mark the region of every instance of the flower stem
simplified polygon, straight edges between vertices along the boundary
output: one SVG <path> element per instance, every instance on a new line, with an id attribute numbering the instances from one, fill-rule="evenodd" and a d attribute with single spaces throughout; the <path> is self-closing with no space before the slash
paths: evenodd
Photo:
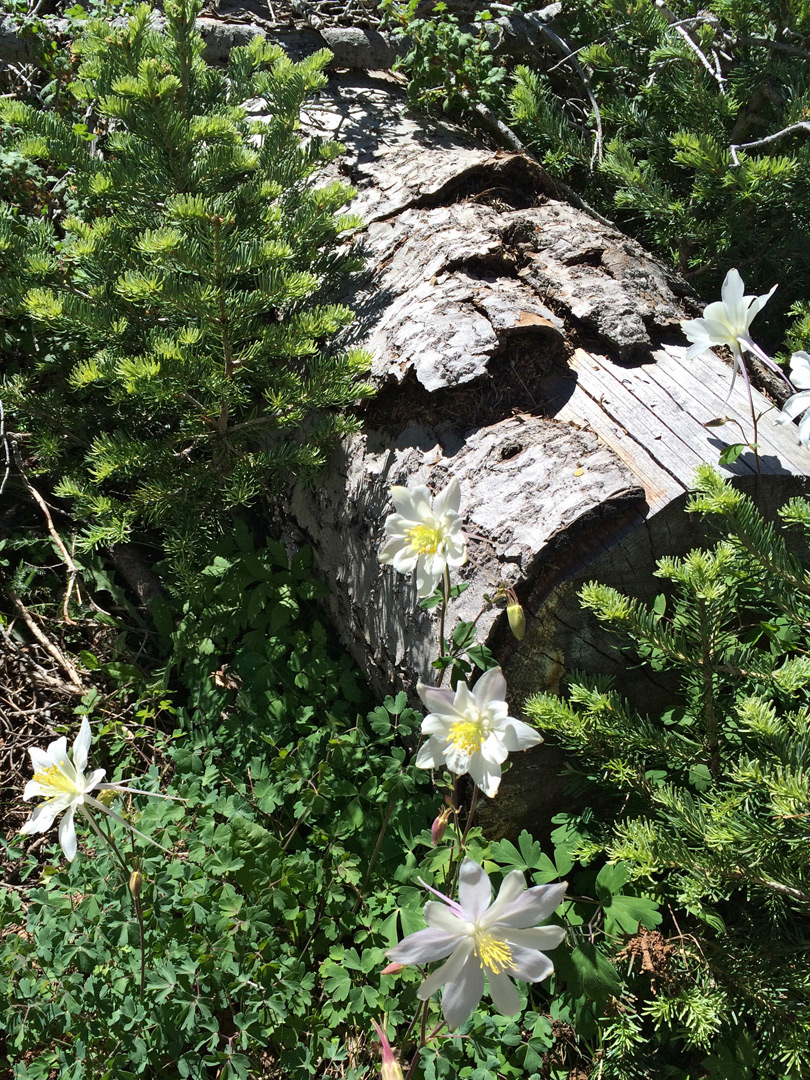
<path id="1" fill-rule="evenodd" d="M 426 1000 L 422 1006 L 422 1013 L 420 1037 L 420 1042 L 412 1058 L 405 1076 L 404 1080 L 410 1080 L 414 1071 L 419 1058 L 421 1049 L 426 1045 L 426 1033 L 427 1013 L 430 1000 Z"/>
<path id="2" fill-rule="evenodd" d="M 101 829 L 83 805 L 79 809 L 97 836 L 106 843 L 121 866 L 127 888 L 133 900 L 139 929 L 140 951 L 140 993 L 143 998 L 145 984 L 145 931 L 142 911 L 139 899 L 132 891 L 129 884 L 130 880 L 130 870 L 121 852 L 111 834 Z"/>
<path id="3" fill-rule="evenodd" d="M 445 635 L 446 617 L 450 596 L 450 577 L 448 568 L 445 567 L 442 583 L 442 591 L 443 595 L 440 610 L 440 628 L 439 632 L 440 642 L 440 657 L 444 657 L 448 650 Z M 439 672 L 439 677 L 437 686 L 441 686 L 444 676 L 444 667 Z"/>
<path id="4" fill-rule="evenodd" d="M 753 428 L 753 441 L 750 445 L 754 452 L 756 468 L 758 476 L 762 476 L 758 450 L 758 424 L 755 406 L 753 400 L 751 383 L 744 360 L 740 351 L 739 356 L 740 366 L 745 384 L 751 412 Z"/>

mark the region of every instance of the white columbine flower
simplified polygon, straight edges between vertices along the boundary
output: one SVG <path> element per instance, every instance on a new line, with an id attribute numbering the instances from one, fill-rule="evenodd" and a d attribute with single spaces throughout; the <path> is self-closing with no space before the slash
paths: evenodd
<path id="1" fill-rule="evenodd" d="M 460 681 L 455 692 L 418 683 L 417 688 L 420 698 L 430 711 L 422 722 L 422 733 L 431 737 L 420 749 L 416 759 L 417 766 L 424 768 L 446 767 L 457 775 L 469 773 L 476 785 L 489 797 L 496 795 L 501 779 L 501 766 L 510 752 L 524 750 L 543 741 L 539 733 L 524 722 L 509 716 L 506 700 L 506 681 L 500 668 L 493 668 L 482 675 L 472 690 Z"/>
<path id="2" fill-rule="evenodd" d="M 735 365 L 743 347 L 760 355 L 760 350 L 750 338 L 749 327 L 754 318 L 767 302 L 777 286 L 773 287 L 768 294 L 757 297 L 744 295 L 744 284 L 738 271 L 732 268 L 726 276 L 721 289 L 722 300 L 710 304 L 705 308 L 703 318 L 685 321 L 681 323 L 684 334 L 693 343 L 687 351 L 685 359 L 689 360 L 700 355 L 712 347 L 724 345 L 729 347 L 735 355 Z"/>
<path id="3" fill-rule="evenodd" d="M 797 417 L 804 413 L 799 423 L 798 435 L 801 443 L 810 447 L 810 355 L 803 350 L 792 355 L 790 363 L 790 377 L 793 384 L 800 392 L 793 395 L 787 399 L 776 422 L 780 424 L 790 423 Z"/>
<path id="4" fill-rule="evenodd" d="M 30 818 L 19 831 L 25 835 L 46 832 L 59 814 L 63 813 L 58 832 L 58 838 L 66 858 L 71 862 L 76 855 L 77 845 L 74 818 L 77 808 L 97 833 L 98 828 L 85 807 L 89 805 L 105 813 L 152 843 L 151 839 L 135 829 L 120 816 L 90 794 L 94 790 L 110 790 L 150 795 L 161 798 L 172 797 L 129 787 L 123 783 L 101 783 L 106 771 L 98 768 L 85 776 L 91 737 L 90 723 L 85 715 L 72 749 L 72 760 L 68 757 L 66 737 L 61 737 L 50 743 L 46 750 L 34 747 L 29 749 L 35 776 L 27 782 L 23 795 L 23 800 L 39 797 L 45 800 L 35 808 Z"/>
<path id="5" fill-rule="evenodd" d="M 428 928 L 410 935 L 385 954 L 394 962 L 422 964 L 449 957 L 446 963 L 429 975 L 418 991 L 418 997 L 425 1001 L 443 986 L 442 1011 L 449 1027 L 454 1030 L 469 1018 L 483 995 L 485 971 L 488 979 L 490 996 L 499 1012 L 507 1016 L 520 1012 L 520 996 L 511 978 L 538 983 L 553 972 L 553 964 L 544 952 L 556 948 L 565 936 L 564 928 L 554 925 L 539 927 L 535 925 L 550 916 L 563 900 L 566 883 L 527 888 L 523 874 L 516 870 L 506 875 L 493 904 L 490 880 L 482 867 L 466 858 L 459 871 L 459 903 L 431 889 L 443 902 L 428 901 L 423 910 Z"/>
<path id="6" fill-rule="evenodd" d="M 466 539 L 462 531 L 459 513 L 460 493 L 458 481 L 454 478 L 441 493 L 432 499 L 428 488 L 420 485 L 411 490 L 402 486 L 392 486 L 391 492 L 396 512 L 387 517 L 384 526 L 388 537 L 379 552 L 380 563 L 392 565 L 396 571 L 406 574 L 416 569 L 418 597 L 423 598 L 432 593 L 448 568 L 457 568 L 466 561 Z"/>

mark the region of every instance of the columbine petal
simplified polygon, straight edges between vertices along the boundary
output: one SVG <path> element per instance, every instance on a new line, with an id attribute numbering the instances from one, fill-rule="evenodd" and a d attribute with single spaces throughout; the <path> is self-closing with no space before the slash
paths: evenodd
<path id="1" fill-rule="evenodd" d="M 727 273 L 721 288 L 722 305 L 728 307 L 736 313 L 742 308 L 744 297 L 744 284 L 740 274 L 736 268 L 732 268 Z"/>
<path id="2" fill-rule="evenodd" d="M 85 778 L 85 787 L 86 791 L 92 791 L 99 787 L 111 788 L 120 790 L 120 786 L 114 783 L 108 784 L 102 784 L 101 782 L 106 774 L 106 769 L 97 769 L 92 772 L 88 778 Z M 140 793 L 153 794 L 147 792 Z"/>
<path id="3" fill-rule="evenodd" d="M 444 752 L 445 744 L 437 739 L 431 738 L 420 748 L 415 761 L 417 767 L 425 769 L 432 769 L 439 768 L 446 764 Z"/>
<path id="4" fill-rule="evenodd" d="M 442 1011 L 450 1030 L 456 1029 L 469 1018 L 480 1001 L 484 988 L 484 972 L 472 954 L 454 980 L 446 983 L 442 998 Z"/>
<path id="5" fill-rule="evenodd" d="M 458 513 L 460 506 L 460 487 L 457 479 L 454 477 L 443 490 L 436 497 L 434 501 L 433 512 L 440 517 L 449 511 L 455 514 Z"/>
<path id="6" fill-rule="evenodd" d="M 83 773 L 87 764 L 90 745 L 91 743 L 91 731 L 89 722 L 86 714 L 82 720 L 79 732 L 73 744 L 72 756 L 73 760 L 73 764 L 77 773 Z"/>
<path id="7" fill-rule="evenodd" d="M 414 570 L 417 566 L 419 556 L 410 547 L 404 546 L 400 546 L 392 555 L 390 562 L 394 569 L 399 573 L 407 574 Z M 397 542 L 402 545 L 402 540 Z"/>
<path id="8" fill-rule="evenodd" d="M 423 908 L 423 915 L 429 927 L 440 930 L 448 934 L 453 934 L 457 936 L 465 932 L 462 919 L 444 903 L 436 901 L 428 901 Z"/>
<path id="9" fill-rule="evenodd" d="M 435 574 L 431 574 L 427 572 L 424 566 L 424 560 L 420 559 L 417 563 L 416 572 L 417 598 L 423 599 L 429 596 L 434 592 L 442 577 L 442 573 Z"/>
<path id="10" fill-rule="evenodd" d="M 443 745 L 445 764 L 449 771 L 456 775 L 464 775 L 469 771 L 472 760 L 472 756 L 469 749 L 456 743 L 445 743 Z M 476 762 L 480 762 L 480 755 L 476 755 Z M 476 772 L 482 772 L 480 766 Z"/>
<path id="11" fill-rule="evenodd" d="M 62 736 L 51 742 L 46 749 L 46 753 L 49 760 L 47 768 L 54 764 L 58 765 L 67 758 L 67 741 L 66 737 Z"/>
<path id="12" fill-rule="evenodd" d="M 521 1011 L 521 998 L 518 990 L 506 974 L 488 971 L 488 979 L 490 992 L 493 1002 L 500 1013 L 506 1016 L 515 1015 Z"/>
<path id="13" fill-rule="evenodd" d="M 748 322 L 750 323 L 755 315 L 761 310 L 771 297 L 778 286 L 774 285 L 768 293 L 751 299 L 748 316 Z"/>
<path id="14" fill-rule="evenodd" d="M 511 718 L 504 726 L 502 734 L 503 743 L 508 752 L 522 751 L 543 742 L 543 738 L 539 732 L 524 722 Z"/>
<path id="15" fill-rule="evenodd" d="M 487 761 L 480 753 L 471 758 L 468 767 L 469 774 L 478 788 L 489 798 L 494 798 L 498 792 L 502 776 L 501 764 Z"/>
<path id="16" fill-rule="evenodd" d="M 539 982 L 548 977 L 553 971 L 553 963 L 544 953 L 531 949 L 526 949 L 519 946 L 512 946 L 512 956 L 514 967 L 512 973 L 515 977 L 528 982 Z"/>
<path id="17" fill-rule="evenodd" d="M 805 414 L 799 424 L 798 433 L 799 441 L 805 445 L 810 446 L 810 411 L 805 413 Z"/>
<path id="18" fill-rule="evenodd" d="M 417 692 L 420 698 L 431 713 L 453 712 L 454 692 L 448 688 L 443 689 L 430 686 L 421 682 L 417 682 Z"/>
<path id="19" fill-rule="evenodd" d="M 566 936 L 564 928 L 554 925 L 549 926 L 510 930 L 502 932 L 503 940 L 511 945 L 530 950 L 545 952 L 552 951 L 560 945 Z"/>
<path id="20" fill-rule="evenodd" d="M 790 378 L 795 387 L 800 390 L 810 389 L 810 355 L 805 351 L 800 351 L 793 354 L 790 361 Z"/>
<path id="21" fill-rule="evenodd" d="M 552 914 L 563 900 L 567 883 L 538 886 L 531 888 L 514 900 L 501 906 L 497 900 L 490 911 L 495 910 L 495 920 L 498 926 L 520 929 L 535 925 Z"/>
<path id="22" fill-rule="evenodd" d="M 52 825 L 55 819 L 69 804 L 69 797 L 65 796 L 63 800 L 53 799 L 39 805 L 34 809 L 31 816 L 19 830 L 22 835 L 30 835 L 47 831 Z"/>
<path id="23" fill-rule="evenodd" d="M 53 763 L 49 754 L 44 751 L 40 748 L 34 747 L 29 747 L 29 753 L 34 773 L 44 771 L 52 767 Z"/>
<path id="24" fill-rule="evenodd" d="M 68 861 L 72 861 L 76 855 L 77 849 L 77 838 L 74 825 L 75 803 L 67 808 L 61 821 L 58 832 L 58 838 L 64 854 Z"/>
<path id="25" fill-rule="evenodd" d="M 459 945 L 459 935 L 435 928 L 430 928 L 413 933 L 397 945 L 386 951 L 386 956 L 391 960 L 406 964 L 416 963 L 421 964 L 444 958 L 449 955 Z"/>
<path id="26" fill-rule="evenodd" d="M 457 978 L 469 960 L 474 947 L 472 939 L 468 938 L 462 940 L 447 962 L 426 978 L 417 991 L 417 996 L 422 1000 L 426 1000 L 449 981 Z"/>
<path id="27" fill-rule="evenodd" d="M 805 411 L 810 408 L 810 389 L 801 391 L 789 397 L 783 406 L 781 413 L 775 421 L 779 424 L 785 424 L 791 422 L 798 416 Z"/>
<path id="28" fill-rule="evenodd" d="M 507 874 L 503 879 L 496 898 L 487 913 L 487 924 L 497 921 L 500 913 L 506 913 L 510 906 L 526 892 L 526 882 L 524 874 L 517 869 Z"/>
<path id="29" fill-rule="evenodd" d="M 505 742 L 504 735 L 507 734 L 503 731 L 494 731 L 486 738 L 482 744 L 480 755 L 488 764 L 495 764 L 500 765 L 507 759 L 509 751 Z"/>
<path id="30" fill-rule="evenodd" d="M 477 921 L 492 902 L 492 889 L 488 876 L 482 866 L 469 859 L 465 859 L 460 868 L 458 889 L 459 899 L 464 917 L 470 921 Z"/>
<path id="31" fill-rule="evenodd" d="M 507 689 L 506 680 L 500 667 L 494 667 L 485 672 L 476 682 L 473 692 L 474 699 L 479 708 L 483 708 L 493 702 L 501 702 L 505 701 Z"/>

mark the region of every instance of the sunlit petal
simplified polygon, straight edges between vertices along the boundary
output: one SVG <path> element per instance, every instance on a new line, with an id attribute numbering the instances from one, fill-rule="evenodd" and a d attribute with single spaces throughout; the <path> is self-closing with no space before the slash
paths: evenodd
<path id="1" fill-rule="evenodd" d="M 75 803 L 67 808 L 61 821 L 58 832 L 58 839 L 64 854 L 68 861 L 72 861 L 76 855 L 77 849 L 77 838 L 74 823 L 74 817 L 76 805 Z"/>
<path id="2" fill-rule="evenodd" d="M 458 946 L 446 963 L 435 971 L 422 983 L 417 992 L 417 996 L 422 1000 L 426 1000 L 434 993 L 448 982 L 457 979 L 470 958 L 473 948 L 472 938 L 464 938 L 459 942 Z"/>
<path id="3" fill-rule="evenodd" d="M 488 876 L 482 866 L 470 859 L 465 859 L 462 864 L 459 873 L 458 895 L 464 917 L 472 921 L 478 920 L 490 904 L 492 899 L 492 889 Z"/>
<path id="4" fill-rule="evenodd" d="M 459 934 L 435 928 L 428 928 L 416 932 L 410 935 L 397 945 L 386 951 L 386 955 L 390 960 L 406 964 L 421 964 L 431 962 L 449 956 L 460 942 Z"/>
<path id="5" fill-rule="evenodd" d="M 499 1013 L 506 1016 L 515 1015 L 521 1011 L 521 997 L 516 987 L 505 973 L 495 973 L 489 970 L 487 974 L 490 993 L 494 1004 Z"/>
<path id="6" fill-rule="evenodd" d="M 78 774 L 82 774 L 87 764 L 90 745 L 91 743 L 91 731 L 89 722 L 86 714 L 82 720 L 79 732 L 73 744 L 72 756 L 73 758 L 73 764 Z"/>

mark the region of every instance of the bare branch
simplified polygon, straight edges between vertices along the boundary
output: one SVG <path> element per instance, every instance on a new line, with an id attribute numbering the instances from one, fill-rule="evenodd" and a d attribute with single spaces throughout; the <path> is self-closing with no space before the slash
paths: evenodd
<path id="1" fill-rule="evenodd" d="M 741 44 L 748 44 L 768 48 L 772 50 L 782 52 L 801 57 L 805 59 L 810 59 L 810 53 L 807 49 L 770 39 L 755 37 L 741 36 L 736 38 L 737 42 Z"/>
<path id="2" fill-rule="evenodd" d="M 733 163 L 735 167 L 739 167 L 740 163 L 737 155 L 737 151 L 755 149 L 773 142 L 787 135 L 802 131 L 810 133 L 810 122 L 802 121 L 791 125 L 772 134 L 750 142 L 741 144 L 731 144 L 729 148 Z"/>

